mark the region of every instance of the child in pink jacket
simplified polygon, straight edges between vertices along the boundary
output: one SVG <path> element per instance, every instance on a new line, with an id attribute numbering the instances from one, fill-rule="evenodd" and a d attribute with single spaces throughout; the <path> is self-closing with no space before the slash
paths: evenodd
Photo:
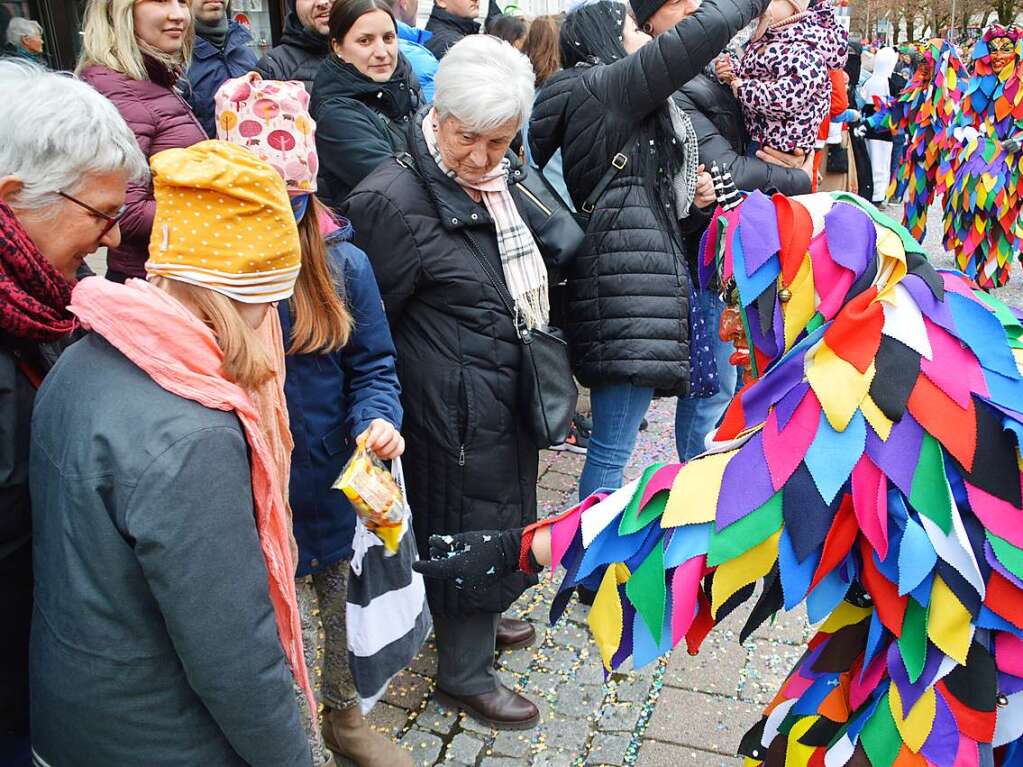
<path id="1" fill-rule="evenodd" d="M 808 153 L 814 150 L 818 130 L 828 114 L 831 92 L 828 71 L 844 68 L 847 52 L 847 35 L 836 19 L 833 8 L 827 0 L 808 8 L 808 0 L 771 0 L 741 58 L 721 57 L 715 66 L 720 80 L 730 85 L 743 110 L 747 130 L 754 144 L 787 152 L 801 151 Z"/>

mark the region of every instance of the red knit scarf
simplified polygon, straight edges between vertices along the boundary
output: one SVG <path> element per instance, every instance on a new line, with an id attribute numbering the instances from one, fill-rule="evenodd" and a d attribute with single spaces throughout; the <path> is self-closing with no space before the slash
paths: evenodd
<path id="1" fill-rule="evenodd" d="M 75 318 L 67 309 L 71 296 L 71 286 L 45 258 L 29 237 L 9 207 L 0 201 L 0 333 L 21 340 L 35 342 L 51 342 L 69 333 L 75 328 Z"/>

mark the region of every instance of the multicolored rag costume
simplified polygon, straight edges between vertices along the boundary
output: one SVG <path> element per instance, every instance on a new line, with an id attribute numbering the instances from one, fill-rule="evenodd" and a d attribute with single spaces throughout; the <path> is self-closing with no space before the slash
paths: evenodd
<path id="1" fill-rule="evenodd" d="M 958 267 L 984 288 L 1000 287 L 1008 282 L 1012 257 L 1023 249 L 1023 235 L 1020 152 L 1006 152 L 995 143 L 1023 133 L 1023 33 L 1017 28 L 1009 29 L 997 25 L 988 28 L 973 48 L 974 72 L 963 93 L 959 123 L 955 132 L 962 143 L 953 160 L 954 177 L 946 197 L 944 246 L 955 255 Z M 1016 55 L 1010 64 L 997 73 L 992 67 L 990 45 L 1000 40 L 1012 40 Z"/>
<path id="2" fill-rule="evenodd" d="M 865 121 L 869 129 L 879 132 L 904 133 L 906 137 L 904 156 L 900 158 L 888 192 L 888 198 L 905 199 L 903 222 L 917 241 L 922 243 L 925 237 L 928 209 L 937 194 L 944 192 L 938 170 L 951 171 L 947 155 L 949 129 L 956 115 L 961 94 L 960 83 L 964 78 L 965 69 L 953 45 L 941 39 L 932 39 L 921 48 L 922 62 L 916 69 L 909 83 L 897 97 L 882 105 Z"/>
<path id="3" fill-rule="evenodd" d="M 551 612 L 557 619 L 577 584 L 598 590 L 588 621 L 607 670 L 631 657 L 640 666 L 684 640 L 693 654 L 714 625 L 762 587 L 740 639 L 778 611 L 806 602 L 811 621 L 824 621 L 780 691 L 739 746 L 749 765 L 836 767 L 843 765 L 946 767 L 1019 763 L 1023 712 L 1023 512 L 1020 444 L 1023 439 L 1023 329 L 1019 315 L 954 272 L 936 272 L 908 231 L 861 199 L 844 193 L 770 198 L 755 192 L 733 210 L 718 213 L 708 229 L 700 266 L 705 286 L 716 268 L 724 285 L 733 279 L 756 376 L 733 399 L 707 453 L 686 464 L 653 465 L 627 487 L 591 499 L 542 525 L 550 525 L 553 564 L 568 570 Z"/>

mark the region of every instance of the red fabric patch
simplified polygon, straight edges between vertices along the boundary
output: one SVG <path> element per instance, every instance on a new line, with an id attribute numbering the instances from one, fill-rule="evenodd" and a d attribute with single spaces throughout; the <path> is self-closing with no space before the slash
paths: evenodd
<path id="1" fill-rule="evenodd" d="M 984 712 L 972 709 L 956 698 L 948 689 L 943 681 L 938 681 L 936 689 L 950 707 L 961 733 L 979 743 L 990 743 L 993 738 L 996 721 L 996 711 Z"/>
<path id="2" fill-rule="evenodd" d="M 746 428 L 746 423 L 745 415 L 742 406 L 740 393 L 733 397 L 726 411 L 714 439 L 721 441 L 733 439 Z"/>
<path id="3" fill-rule="evenodd" d="M 879 618 L 884 626 L 896 636 L 901 636 L 901 630 L 908 599 L 908 595 L 900 597 L 897 586 L 886 579 L 879 571 L 873 562 L 873 550 L 866 538 L 860 538 L 859 542 L 862 561 L 861 580 L 866 590 L 874 601 Z"/>
<path id="4" fill-rule="evenodd" d="M 993 571 L 988 579 L 984 603 L 988 607 L 993 611 L 1018 627 L 1023 628 L 1023 600 L 1019 599 L 1018 589 L 997 571 Z"/>
<path id="5" fill-rule="evenodd" d="M 841 309 L 825 332 L 824 339 L 834 353 L 854 366 L 861 374 L 865 372 L 876 357 L 880 345 L 884 319 L 882 304 L 873 301 L 877 294 L 877 287 L 871 287 L 851 300 Z"/>
<path id="6" fill-rule="evenodd" d="M 857 535 L 858 525 L 853 508 L 852 499 L 849 494 L 845 494 L 824 542 L 821 559 L 810 586 L 811 591 L 817 584 L 840 563 L 845 559 L 851 549 Z"/>
<path id="7" fill-rule="evenodd" d="M 963 409 L 953 400 L 925 376 L 920 375 L 907 403 L 909 411 L 925 430 L 936 438 L 967 471 L 972 471 L 976 448 L 977 430 L 975 406 L 971 397 L 967 410 Z"/>
<path id="8" fill-rule="evenodd" d="M 698 603 L 698 612 L 693 622 L 685 636 L 688 651 L 690 655 L 695 655 L 699 652 L 700 646 L 716 623 L 711 615 L 711 604 L 701 588 L 697 595 Z"/>
<path id="9" fill-rule="evenodd" d="M 772 199 L 776 209 L 780 247 L 780 259 L 783 283 L 788 286 L 795 278 L 808 249 L 813 231 L 812 217 L 804 206 L 780 194 L 775 194 Z"/>

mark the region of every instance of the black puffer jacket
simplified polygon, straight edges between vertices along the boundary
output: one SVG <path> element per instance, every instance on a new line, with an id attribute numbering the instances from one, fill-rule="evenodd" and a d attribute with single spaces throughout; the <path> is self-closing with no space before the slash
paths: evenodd
<path id="1" fill-rule="evenodd" d="M 316 142 L 320 165 L 317 192 L 330 207 L 337 207 L 352 189 L 383 162 L 406 150 L 406 130 L 421 101 L 419 85 L 406 58 L 399 54 L 396 70 L 389 81 L 381 83 L 372 80 L 331 54 L 324 60 L 315 78 L 309 110 L 317 123 Z"/>
<path id="2" fill-rule="evenodd" d="M 410 133 L 410 153 L 419 173 L 392 161 L 381 166 L 354 190 L 340 209 L 355 227 L 355 244 L 366 251 L 374 268 L 395 341 L 405 417 L 402 432 L 407 444 L 403 465 L 420 553 L 425 556 L 429 535 L 521 527 L 535 520 L 538 453 L 529 436 L 518 405 L 522 354 L 512 319 L 486 275 L 469 252 L 462 232 L 470 232 L 497 275 L 502 273 L 493 221 L 483 205 L 473 202 L 461 187 L 441 172 L 426 147 L 419 127 L 424 114 L 421 110 Z M 442 582 L 426 583 L 432 611 L 450 616 L 473 611 L 501 612 L 536 580 L 520 573 L 504 579 L 476 604 L 468 604 L 461 592 Z M 509 173 L 513 185 L 524 177 L 525 169 L 516 164 Z"/>
<path id="3" fill-rule="evenodd" d="M 708 68 L 685 84 L 674 96 L 675 102 L 689 116 L 699 141 L 700 162 L 709 170 L 714 162 L 723 169 L 729 170 L 738 189 L 745 191 L 759 190 L 766 193 L 777 192 L 787 195 L 808 194 L 811 190 L 810 177 L 801 170 L 780 167 L 744 154 L 749 138 L 745 130 L 741 107 L 729 89 L 718 81 Z M 694 267 L 702 234 L 709 222 L 709 213 L 694 211 L 683 225 L 685 245 L 691 271 Z"/>
<path id="4" fill-rule="evenodd" d="M 322 61 L 328 56 L 329 46 L 327 37 L 304 27 L 299 20 L 293 9 L 286 18 L 280 44 L 265 54 L 256 65 L 255 70 L 265 79 L 302 81 L 308 92 L 312 90 L 313 82 Z"/>
<path id="5" fill-rule="evenodd" d="M 653 388 L 664 394 L 683 394 L 688 387 L 688 272 L 679 235 L 662 225 L 647 185 L 636 172 L 641 146 L 632 150 L 630 161 L 604 194 L 590 220 L 582 252 L 576 257 L 568 278 L 567 322 L 576 376 L 587 386 L 626 382 Z M 573 68 L 553 77 L 538 97 L 530 123 L 529 138 L 534 159 L 542 168 L 559 147 L 562 151 L 566 183 L 577 208 L 597 185 L 613 158 L 637 132 L 642 122 L 719 53 L 734 34 L 766 7 L 766 0 L 705 0 L 694 14 L 641 48 L 638 52 L 610 65 Z"/>

